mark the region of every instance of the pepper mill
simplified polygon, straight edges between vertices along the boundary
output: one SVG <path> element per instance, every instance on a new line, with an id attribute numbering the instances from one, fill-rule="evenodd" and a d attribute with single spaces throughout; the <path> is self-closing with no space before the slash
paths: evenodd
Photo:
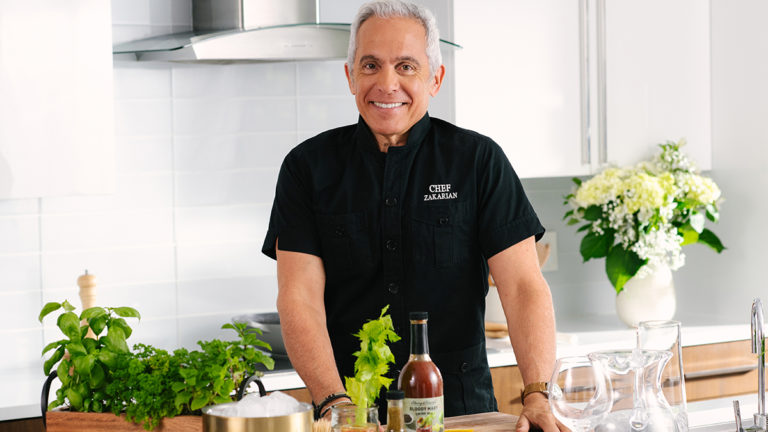
<path id="1" fill-rule="evenodd" d="M 96 283 L 95 276 L 88 273 L 87 268 L 84 274 L 78 277 L 77 282 L 79 289 L 79 296 L 81 300 L 81 305 L 83 311 L 95 306 L 96 294 Z M 87 337 L 95 339 L 96 337 L 90 327 L 86 336 Z M 85 319 L 81 324 L 86 325 Z"/>

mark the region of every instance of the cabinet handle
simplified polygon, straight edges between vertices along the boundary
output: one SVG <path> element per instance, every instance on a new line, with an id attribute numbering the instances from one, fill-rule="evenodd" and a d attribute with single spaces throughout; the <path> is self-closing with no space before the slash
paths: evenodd
<path id="1" fill-rule="evenodd" d="M 589 83 L 590 79 L 589 66 L 589 9 L 587 0 L 579 0 L 579 26 L 580 80 L 581 148 L 581 164 L 586 165 L 591 162 L 589 125 L 590 117 L 589 113 L 590 107 L 590 87 Z"/>
<path id="2" fill-rule="evenodd" d="M 723 376 L 741 374 L 747 373 L 757 369 L 757 365 L 744 365 L 742 366 L 738 366 L 707 370 L 685 373 L 684 376 L 686 380 L 693 380 L 718 376 Z"/>
<path id="3" fill-rule="evenodd" d="M 596 23 L 597 63 L 597 94 L 598 122 L 598 162 L 600 166 L 607 162 L 607 113 L 606 78 L 607 74 L 606 65 L 606 5 L 605 0 L 597 0 Z"/>

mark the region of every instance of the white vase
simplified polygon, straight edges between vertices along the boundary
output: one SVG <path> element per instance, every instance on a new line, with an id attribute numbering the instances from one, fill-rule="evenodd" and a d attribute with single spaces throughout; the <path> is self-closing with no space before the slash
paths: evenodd
<path id="1" fill-rule="evenodd" d="M 627 281 L 623 289 L 616 297 L 616 309 L 618 317 L 629 327 L 637 327 L 639 322 L 651 320 L 669 320 L 673 318 L 676 308 L 676 301 L 672 273 L 668 266 L 663 265 L 648 268 L 649 271 L 642 278 L 634 277 Z"/>

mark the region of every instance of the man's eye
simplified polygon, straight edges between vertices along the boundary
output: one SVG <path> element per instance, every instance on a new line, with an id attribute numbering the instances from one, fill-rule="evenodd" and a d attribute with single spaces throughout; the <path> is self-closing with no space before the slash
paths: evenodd
<path id="1" fill-rule="evenodd" d="M 362 68 L 365 70 L 374 70 L 376 67 L 376 65 L 372 63 L 365 63 Z"/>
<path id="2" fill-rule="evenodd" d="M 413 65 L 407 64 L 403 64 L 402 66 L 401 64 L 401 69 L 407 72 L 411 72 L 415 71 L 415 67 Z"/>

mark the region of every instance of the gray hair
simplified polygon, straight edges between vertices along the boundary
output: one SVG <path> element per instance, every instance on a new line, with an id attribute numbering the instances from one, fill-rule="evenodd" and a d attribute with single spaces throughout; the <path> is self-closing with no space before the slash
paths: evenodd
<path id="1" fill-rule="evenodd" d="M 433 76 L 442 64 L 442 57 L 439 45 L 439 32 L 436 20 L 431 11 L 419 5 L 398 0 L 380 0 L 369 2 L 361 6 L 351 26 L 347 63 L 351 72 L 353 70 L 357 44 L 356 37 L 360 26 L 368 19 L 374 16 L 381 18 L 387 18 L 400 17 L 416 19 L 423 25 L 426 33 L 426 52 L 429 62 L 430 76 Z"/>

